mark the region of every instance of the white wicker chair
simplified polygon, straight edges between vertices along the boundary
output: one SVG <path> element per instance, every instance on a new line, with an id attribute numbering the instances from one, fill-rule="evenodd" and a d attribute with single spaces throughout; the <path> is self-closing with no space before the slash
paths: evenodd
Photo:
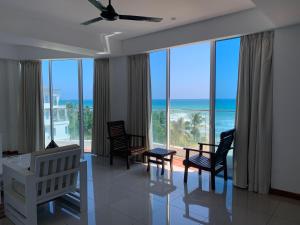
<path id="1" fill-rule="evenodd" d="M 81 151 L 79 145 L 72 145 L 30 154 L 30 168 L 20 168 L 16 163 L 8 162 L 3 164 L 4 196 L 5 215 L 17 225 L 37 225 L 37 208 L 38 204 L 44 203 L 54 199 L 77 191 L 77 178 L 80 171 L 80 190 L 80 202 L 79 204 L 81 213 L 86 210 L 86 161 L 80 162 Z"/>

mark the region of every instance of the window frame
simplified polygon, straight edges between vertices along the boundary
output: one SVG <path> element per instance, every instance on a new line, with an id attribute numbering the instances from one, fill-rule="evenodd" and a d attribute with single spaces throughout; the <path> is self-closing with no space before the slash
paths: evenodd
<path id="1" fill-rule="evenodd" d="M 210 40 L 210 83 L 209 106 L 209 143 L 215 144 L 215 126 L 216 106 L 215 108 L 216 100 L 216 57 L 217 45 L 216 47 L 217 42 L 222 41 L 231 40 L 229 39 L 239 38 L 239 36 L 234 37 L 226 38 L 215 40 Z M 167 54 L 166 61 L 166 140 L 166 148 L 169 149 L 170 147 L 170 80 L 171 76 L 170 71 L 170 52 L 173 47 L 169 47 L 171 48 L 165 48 Z M 215 151 L 215 148 L 211 147 L 210 146 L 210 151 Z M 163 50 L 164 49 L 160 49 L 159 51 Z M 156 52 L 157 51 L 153 51 L 151 52 Z M 150 52 L 149 52 L 150 55 L 152 53 Z"/>

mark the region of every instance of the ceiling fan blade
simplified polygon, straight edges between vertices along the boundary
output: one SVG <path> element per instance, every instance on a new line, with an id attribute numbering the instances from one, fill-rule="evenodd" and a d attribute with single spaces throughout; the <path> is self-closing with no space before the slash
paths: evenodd
<path id="1" fill-rule="evenodd" d="M 127 15 L 119 15 L 119 19 L 126 20 L 144 21 L 151 22 L 161 22 L 163 19 L 162 18 L 148 17 L 139 16 Z"/>
<path id="2" fill-rule="evenodd" d="M 103 6 L 99 1 L 95 0 L 88 0 L 88 1 L 101 11 L 106 11 L 107 10 L 106 7 Z"/>
<path id="3" fill-rule="evenodd" d="M 99 17 L 92 19 L 85 22 L 81 23 L 81 25 L 89 25 L 89 24 L 97 22 L 103 20 L 102 17 Z"/>

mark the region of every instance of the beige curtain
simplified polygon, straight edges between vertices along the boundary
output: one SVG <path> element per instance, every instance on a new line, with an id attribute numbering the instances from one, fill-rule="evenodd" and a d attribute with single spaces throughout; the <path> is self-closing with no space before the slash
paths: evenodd
<path id="1" fill-rule="evenodd" d="M 21 105 L 20 109 L 21 121 L 21 136 L 22 144 L 20 147 L 21 152 L 26 153 L 37 151 L 44 149 L 44 131 L 43 108 L 42 78 L 41 75 L 41 61 L 21 61 Z"/>
<path id="2" fill-rule="evenodd" d="M 238 93 L 237 107 L 236 126 L 235 154 L 234 165 L 234 181 L 235 185 L 243 188 L 247 188 L 251 191 L 262 193 L 266 193 L 269 191 L 271 178 L 272 128 L 272 91 L 273 87 L 272 66 L 273 44 L 273 32 L 266 32 L 257 34 L 248 35 L 241 38 L 239 70 Z"/>
<path id="3" fill-rule="evenodd" d="M 107 131 L 107 123 L 110 119 L 110 94 L 109 63 L 109 59 L 96 59 L 94 63 L 94 84 L 93 97 L 94 95 L 93 104 L 93 121 L 92 144 L 92 153 L 101 156 L 109 156 L 109 143 L 107 139 L 108 136 Z"/>
<path id="4" fill-rule="evenodd" d="M 20 68 L 20 61 L 15 60 L 0 59 L 0 136 L 2 136 L 2 150 L 0 147 L 0 151 L 11 150 L 19 150 L 20 138 L 19 139 L 20 125 L 19 120 L 20 114 L 19 110 L 20 110 L 21 75 Z"/>
<path id="5" fill-rule="evenodd" d="M 150 78 L 149 55 L 147 54 L 141 54 L 139 55 L 129 56 L 128 67 L 128 122 L 128 132 L 132 134 L 141 135 L 146 136 L 146 145 L 149 149 L 150 145 L 150 141 L 151 115 L 151 82 Z"/>

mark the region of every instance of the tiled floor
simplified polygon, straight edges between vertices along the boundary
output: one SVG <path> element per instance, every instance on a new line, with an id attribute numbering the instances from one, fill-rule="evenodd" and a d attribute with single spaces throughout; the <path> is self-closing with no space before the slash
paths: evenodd
<path id="1" fill-rule="evenodd" d="M 134 164 L 130 170 L 126 170 L 125 161 L 116 161 L 114 166 L 110 167 L 107 159 L 91 157 L 87 154 L 88 166 L 88 211 L 85 215 L 74 212 L 60 202 L 50 203 L 40 206 L 38 212 L 39 216 L 38 220 L 41 225 L 55 224 L 64 225 L 94 224 L 105 225 L 159 225 L 208 224 L 216 224 L 225 225 L 230 224 L 253 225 L 300 225 L 300 202 L 275 196 L 265 195 L 259 195 L 242 190 L 233 188 L 231 180 L 224 184 L 223 179 L 217 177 L 216 191 L 210 191 L 209 186 L 209 174 L 204 172 L 201 177 L 195 172 L 190 172 L 187 186 L 183 182 L 183 172 L 181 168 L 175 166 L 172 174 L 168 170 L 162 177 L 155 166 L 151 167 L 151 174 L 146 173 L 146 166 L 142 164 Z M 2 219 L 0 224 L 11 224 L 8 219 Z"/>

